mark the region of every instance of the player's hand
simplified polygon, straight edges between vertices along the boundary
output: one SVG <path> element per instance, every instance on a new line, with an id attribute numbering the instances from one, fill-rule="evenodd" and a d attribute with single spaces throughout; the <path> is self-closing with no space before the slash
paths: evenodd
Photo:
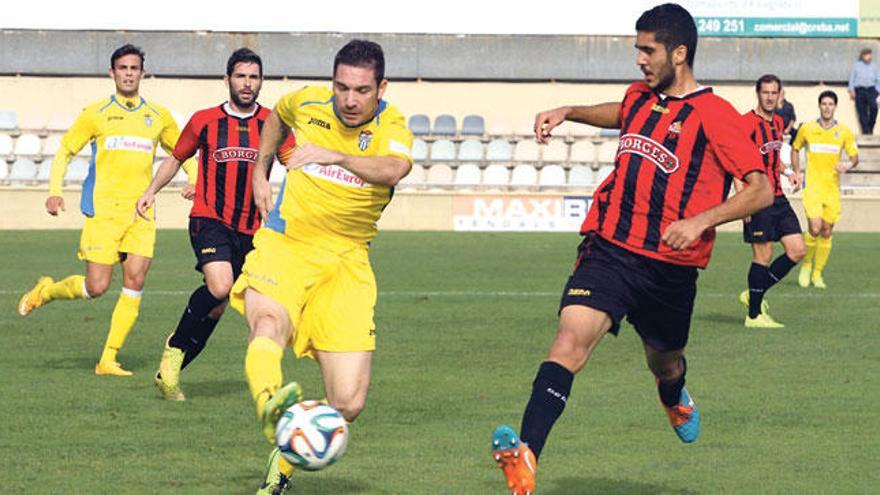
<path id="1" fill-rule="evenodd" d="M 57 216 L 60 211 L 65 211 L 64 201 L 63 197 L 59 196 L 49 196 L 46 201 L 45 206 L 48 213 L 53 216 Z"/>
<path id="2" fill-rule="evenodd" d="M 841 161 L 842 162 L 838 162 L 835 166 L 835 169 L 840 173 L 845 173 L 851 168 L 849 163 Z"/>
<path id="3" fill-rule="evenodd" d="M 662 241 L 675 250 L 680 250 L 685 249 L 694 243 L 702 234 L 708 226 L 703 223 L 699 218 L 695 217 L 674 222 L 667 227 L 663 234 Z"/>
<path id="4" fill-rule="evenodd" d="M 803 174 L 798 172 L 799 173 L 794 173 L 787 175 L 787 177 L 792 187 L 792 193 L 796 193 L 800 190 L 803 180 Z"/>
<path id="5" fill-rule="evenodd" d="M 181 189 L 180 194 L 184 199 L 192 201 L 194 199 L 196 191 L 194 185 L 188 183 Z"/>
<path id="6" fill-rule="evenodd" d="M 147 212 L 152 205 L 154 204 L 155 198 L 154 194 L 147 190 L 137 201 L 136 205 L 136 209 L 137 215 L 141 217 L 146 220 L 150 220 L 147 216 Z"/>
<path id="7" fill-rule="evenodd" d="M 567 115 L 569 111 L 569 107 L 560 107 L 558 108 L 542 112 L 536 115 L 533 129 L 537 142 L 543 144 L 547 144 L 551 135 L 551 131 L 565 121 Z"/>
<path id="8" fill-rule="evenodd" d="M 254 174 L 252 182 L 254 201 L 261 214 L 261 218 L 265 221 L 272 206 L 271 186 L 268 179 L 258 174 Z"/>
<path id="9" fill-rule="evenodd" d="M 296 169 L 310 163 L 314 163 L 323 166 L 340 164 L 343 160 L 343 154 L 320 146 L 309 143 L 305 143 L 296 147 L 291 154 L 285 165 L 290 169 Z"/>

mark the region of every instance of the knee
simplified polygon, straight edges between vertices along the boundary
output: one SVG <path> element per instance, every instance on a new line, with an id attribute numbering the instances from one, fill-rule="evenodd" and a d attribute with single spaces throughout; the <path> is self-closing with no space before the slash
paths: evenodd
<path id="1" fill-rule="evenodd" d="M 797 263 L 801 261 L 805 257 L 806 253 L 806 249 L 804 245 L 800 243 L 800 245 L 790 248 L 786 254 L 793 262 Z"/>
<path id="2" fill-rule="evenodd" d="M 125 277 L 123 283 L 124 287 L 132 290 L 139 291 L 143 290 L 144 285 L 145 281 L 145 273 L 137 273 Z"/>
<path id="3" fill-rule="evenodd" d="M 832 227 L 828 226 L 823 226 L 820 231 L 819 235 L 822 237 L 826 239 L 830 238 L 832 235 Z"/>
<path id="4" fill-rule="evenodd" d="M 574 373 L 576 373 L 584 367 L 589 357 L 591 348 L 583 343 L 573 333 L 567 332 L 560 332 L 557 336 L 552 345 L 549 353 L 547 359 L 556 362 L 560 364 Z"/>
<path id="5" fill-rule="evenodd" d="M 207 288 L 213 297 L 219 300 L 225 299 L 229 296 L 233 283 L 231 279 L 224 278 L 219 280 L 215 279 L 209 280 L 206 283 Z"/>
<path id="6" fill-rule="evenodd" d="M 653 375 L 662 382 L 669 382 L 678 379 L 684 372 L 684 370 L 680 359 L 664 362 L 649 362 L 648 366 Z"/>
<path id="7" fill-rule="evenodd" d="M 108 290 L 110 283 L 110 279 L 96 278 L 86 278 L 85 284 L 89 297 L 94 298 L 100 297 Z"/>
<path id="8" fill-rule="evenodd" d="M 347 422 L 351 423 L 358 417 L 365 407 L 365 397 L 357 396 L 353 396 L 351 397 L 346 397 L 329 401 L 330 405 L 340 412 Z"/>
<path id="9" fill-rule="evenodd" d="M 808 228 L 809 234 L 814 237 L 818 237 L 822 231 L 821 227 L 815 227 L 811 224 Z"/>

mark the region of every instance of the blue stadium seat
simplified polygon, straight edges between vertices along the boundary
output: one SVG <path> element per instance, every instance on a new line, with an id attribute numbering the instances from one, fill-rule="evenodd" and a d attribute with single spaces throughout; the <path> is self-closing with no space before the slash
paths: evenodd
<path id="1" fill-rule="evenodd" d="M 13 110 L 0 110 L 0 130 L 13 130 L 18 128 L 17 117 L 17 113 Z"/>
<path id="2" fill-rule="evenodd" d="M 36 179 L 37 169 L 35 162 L 29 159 L 21 159 L 14 161 L 10 172 L 8 178 L 12 183 L 25 183 L 32 182 Z"/>
<path id="3" fill-rule="evenodd" d="M 606 138 L 613 137 L 617 137 L 621 134 L 620 133 L 619 129 L 603 129 L 605 128 L 601 129 L 599 135 Z"/>
<path id="4" fill-rule="evenodd" d="M 0 160 L 0 182 L 2 182 L 6 180 L 8 176 L 8 169 L 7 165 L 5 161 Z"/>
<path id="5" fill-rule="evenodd" d="M 40 182 L 49 182 L 51 170 L 51 160 L 45 160 L 40 163 L 38 173 L 36 179 Z"/>
<path id="6" fill-rule="evenodd" d="M 434 121 L 434 126 L 432 132 L 433 135 L 442 136 L 455 136 L 457 133 L 456 120 L 454 116 L 447 114 L 441 114 L 436 117 Z"/>
<path id="7" fill-rule="evenodd" d="M 430 157 L 431 155 L 431 160 L 436 162 L 451 161 L 455 160 L 456 156 L 455 149 L 455 145 L 451 140 L 442 139 L 434 142 L 431 148 Z"/>
<path id="8" fill-rule="evenodd" d="M 486 161 L 501 161 L 508 162 L 512 160 L 512 152 L 513 148 L 508 140 L 504 139 L 494 139 L 488 143 L 486 153 Z"/>
<path id="9" fill-rule="evenodd" d="M 412 149 L 412 156 L 413 160 L 417 162 L 421 162 L 426 161 L 428 157 L 429 149 L 427 144 L 424 140 L 420 139 L 414 139 Z"/>
<path id="10" fill-rule="evenodd" d="M 459 147 L 458 156 L 458 161 L 465 161 L 478 162 L 483 160 L 483 145 L 479 140 L 473 139 L 469 139 L 462 142 Z"/>
<path id="11" fill-rule="evenodd" d="M 485 123 L 484 118 L 480 115 L 466 115 L 462 122 L 461 135 L 466 136 L 483 136 L 485 133 Z"/>
<path id="12" fill-rule="evenodd" d="M 409 117 L 408 126 L 412 133 L 417 136 L 426 135 L 430 134 L 430 120 L 428 116 L 423 114 L 415 114 Z"/>

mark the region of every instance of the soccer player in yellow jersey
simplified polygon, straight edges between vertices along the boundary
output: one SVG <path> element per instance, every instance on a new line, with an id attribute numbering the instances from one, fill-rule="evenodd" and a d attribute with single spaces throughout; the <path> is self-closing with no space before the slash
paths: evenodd
<path id="1" fill-rule="evenodd" d="M 123 277 L 122 290 L 112 315 L 109 333 L 100 359 L 95 368 L 97 375 L 129 376 L 133 373 L 124 369 L 117 361 L 117 354 L 137 318 L 146 274 L 151 262 L 155 239 L 155 217 L 151 208 L 145 220 L 134 213 L 136 201 L 150 184 L 153 162 L 157 143 L 170 152 L 174 147 L 179 135 L 178 127 L 167 110 L 139 96 L 139 84 L 144 74 L 144 53 L 137 47 L 127 44 L 112 52 L 109 74 L 115 83 L 116 91 L 114 95 L 86 107 L 63 138 L 60 148 L 51 165 L 49 197 L 46 201 L 46 212 L 54 216 L 65 208 L 61 185 L 69 162 L 86 144 L 90 144 L 92 152 L 89 172 L 82 189 L 81 210 L 86 217 L 79 245 L 79 258 L 86 261 L 86 274 L 69 276 L 57 282 L 47 276 L 40 277 L 35 287 L 21 297 L 18 310 L 22 317 L 53 300 L 89 299 L 99 297 L 109 288 L 115 262 L 121 262 Z"/>
<path id="2" fill-rule="evenodd" d="M 811 284 L 817 288 L 826 288 L 822 273 L 831 252 L 833 227 L 839 220 L 841 208 L 840 204 L 839 175 L 857 166 L 859 162 L 858 150 L 853 134 L 834 119 L 838 98 L 832 90 L 822 91 L 819 97 L 820 118 L 815 121 L 803 124 L 799 129 L 792 145 L 791 164 L 798 181 L 803 180 L 803 203 L 808 223 L 808 230 L 805 234 L 806 255 L 798 279 L 799 286 L 806 288 Z M 806 176 L 804 181 L 800 172 L 799 150 L 807 148 Z M 849 163 L 840 159 L 843 150 L 850 158 Z"/>
<path id="3" fill-rule="evenodd" d="M 394 187 L 411 169 L 412 136 L 401 113 L 382 99 L 386 86 L 383 51 L 377 43 L 353 39 L 335 55 L 332 88 L 306 87 L 282 97 L 264 124 L 253 181 L 254 200 L 267 222 L 254 236 L 254 250 L 247 255 L 242 274 L 231 289 L 230 305 L 245 315 L 250 330 L 244 370 L 266 438 L 273 444 L 276 420 L 284 409 L 301 399 L 300 388 L 294 381 L 282 387 L 282 356 L 284 347 L 291 346 L 296 357 L 313 357 L 321 369 L 327 401 L 351 423 L 365 407 L 375 340 L 373 313 L 378 291 L 368 257 L 368 243 L 376 235 L 379 216 L 391 199 Z M 274 206 L 266 173 L 289 128 L 294 131 L 298 142 L 286 164 L 289 169 Z M 271 457 L 262 493 L 280 492 L 288 482 L 293 468 L 281 459 L 276 449 Z"/>

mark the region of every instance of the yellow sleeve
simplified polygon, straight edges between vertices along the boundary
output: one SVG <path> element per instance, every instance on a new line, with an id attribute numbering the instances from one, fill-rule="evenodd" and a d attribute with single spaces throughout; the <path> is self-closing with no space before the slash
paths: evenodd
<path id="1" fill-rule="evenodd" d="M 49 186 L 49 196 L 61 196 L 63 180 L 68 166 L 72 158 L 89 142 L 95 139 L 96 131 L 92 111 L 84 109 L 62 139 L 61 144 L 51 164 Z"/>
<path id="2" fill-rule="evenodd" d="M 383 126 L 382 133 L 380 141 L 379 156 L 394 156 L 407 159 L 411 163 L 413 162 L 411 150 L 413 142 L 413 137 L 402 116 L 398 115 Z"/>
<path id="3" fill-rule="evenodd" d="M 792 148 L 798 152 L 803 147 L 806 142 L 804 128 L 805 130 L 806 125 L 802 125 L 798 130 L 794 141 L 792 144 Z"/>
<path id="4" fill-rule="evenodd" d="M 295 110 L 299 105 L 299 97 L 303 90 L 301 90 L 284 95 L 277 103 L 274 110 L 281 120 L 287 127 L 292 128 L 295 121 Z"/>
<path id="5" fill-rule="evenodd" d="M 170 113 L 164 107 L 159 114 L 162 121 L 163 129 L 159 137 L 160 143 L 163 148 L 170 155 L 173 151 L 178 139 L 180 135 L 180 130 Z"/>
<path id="6" fill-rule="evenodd" d="M 844 147 L 848 155 L 848 156 L 852 157 L 858 154 L 859 150 L 857 145 L 855 141 L 854 135 L 847 129 L 844 138 Z"/>

